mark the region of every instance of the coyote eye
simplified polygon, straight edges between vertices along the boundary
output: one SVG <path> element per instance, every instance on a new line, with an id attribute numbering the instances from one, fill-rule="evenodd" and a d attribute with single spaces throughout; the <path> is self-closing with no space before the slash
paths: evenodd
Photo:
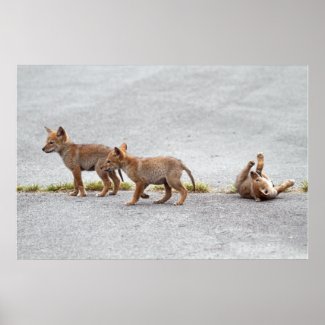
<path id="1" fill-rule="evenodd" d="M 109 163 L 112 161 L 108 160 L 105 162 Z"/>
<path id="2" fill-rule="evenodd" d="M 49 144 L 54 144 L 54 141 L 49 141 Z"/>

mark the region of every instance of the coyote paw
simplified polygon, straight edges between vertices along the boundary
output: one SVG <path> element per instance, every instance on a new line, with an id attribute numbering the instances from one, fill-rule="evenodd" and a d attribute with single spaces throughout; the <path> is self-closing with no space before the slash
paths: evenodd
<path id="1" fill-rule="evenodd" d="M 252 160 L 248 162 L 248 165 L 251 167 L 255 165 L 255 161 Z"/>
<path id="2" fill-rule="evenodd" d="M 73 196 L 77 196 L 78 192 L 79 191 L 73 191 L 68 193 L 70 194 L 68 195 Z"/>
<path id="3" fill-rule="evenodd" d="M 128 206 L 135 205 L 135 203 L 131 201 L 129 202 L 127 202 L 126 205 Z"/>
<path id="4" fill-rule="evenodd" d="M 152 202 L 155 204 L 160 204 L 165 203 L 163 201 L 159 200 L 155 201 Z"/>
<path id="5" fill-rule="evenodd" d="M 289 179 L 288 182 L 290 186 L 293 186 L 295 184 L 295 180 L 293 179 Z"/>
<path id="6" fill-rule="evenodd" d="M 109 192 L 109 195 L 116 195 L 118 193 L 113 192 Z"/>
<path id="7" fill-rule="evenodd" d="M 105 194 L 99 193 L 98 194 L 97 192 L 96 197 L 105 197 L 106 193 Z"/>
<path id="8" fill-rule="evenodd" d="M 146 199 L 150 198 L 149 197 L 149 195 L 144 193 L 142 195 L 141 193 L 141 198 Z"/>
<path id="9" fill-rule="evenodd" d="M 177 202 L 173 204 L 176 206 L 179 206 L 184 204 L 181 202 Z"/>
<path id="10" fill-rule="evenodd" d="M 79 197 L 86 197 L 87 196 L 86 192 L 82 193 L 83 192 L 80 192 L 76 195 Z"/>
<path id="11" fill-rule="evenodd" d="M 264 155 L 263 152 L 259 152 L 257 155 L 257 158 L 260 159 L 264 159 Z"/>

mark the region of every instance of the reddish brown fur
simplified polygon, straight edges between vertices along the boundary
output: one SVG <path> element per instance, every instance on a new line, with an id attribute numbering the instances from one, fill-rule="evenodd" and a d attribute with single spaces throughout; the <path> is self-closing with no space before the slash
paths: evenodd
<path id="1" fill-rule="evenodd" d="M 111 171 L 120 168 L 126 173 L 131 180 L 135 182 L 136 188 L 132 200 L 126 204 L 129 205 L 133 205 L 138 201 L 144 190 L 149 184 L 163 184 L 165 187 L 165 194 L 163 198 L 153 203 L 165 203 L 172 195 L 172 188 L 173 188 L 180 192 L 180 198 L 176 204 L 177 205 L 182 205 L 187 197 L 187 191 L 182 184 L 180 180 L 183 169 L 187 172 L 193 184 L 194 189 L 195 191 L 195 183 L 192 175 L 189 169 L 178 159 L 171 157 L 163 157 L 143 158 L 132 156 L 126 153 L 127 148 L 127 144 L 122 144 L 120 148 L 115 147 L 113 151 L 108 154 L 106 162 L 102 165 L 102 169 Z"/>
<path id="2" fill-rule="evenodd" d="M 242 197 L 247 198 L 252 198 L 258 201 L 264 200 L 273 199 L 280 193 L 284 191 L 288 188 L 294 185 L 295 181 L 293 180 L 288 180 L 284 181 L 281 185 L 273 187 L 273 184 L 267 175 L 263 172 L 264 164 L 264 157 L 263 153 L 258 153 L 257 158 L 257 164 L 256 171 L 251 171 L 251 168 L 255 165 L 255 161 L 249 161 L 248 163 L 242 171 L 237 177 L 236 182 L 236 187 L 238 192 Z"/>
<path id="3" fill-rule="evenodd" d="M 47 153 L 58 152 L 67 168 L 71 170 L 74 178 L 74 191 L 68 194 L 75 196 L 86 196 L 86 191 L 85 191 L 81 175 L 82 171 L 96 171 L 98 175 L 102 180 L 104 185 L 103 191 L 96 195 L 102 197 L 106 195 L 111 185 L 110 178 L 111 178 L 114 184 L 113 192 L 109 193 L 110 195 L 114 195 L 118 192 L 120 181 L 114 170 L 108 173 L 99 167 L 104 163 L 107 156 L 112 150 L 112 148 L 97 144 L 76 144 L 71 141 L 65 130 L 61 127 L 56 131 L 46 128 L 48 135 L 45 145 L 42 150 Z"/>

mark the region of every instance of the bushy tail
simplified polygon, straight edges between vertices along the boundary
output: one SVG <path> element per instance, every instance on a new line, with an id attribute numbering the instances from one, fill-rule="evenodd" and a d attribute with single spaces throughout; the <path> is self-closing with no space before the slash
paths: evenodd
<path id="1" fill-rule="evenodd" d="M 193 186 L 193 190 L 195 193 L 195 182 L 191 172 L 183 163 L 182 165 L 183 169 L 184 169 L 190 178 Z"/>

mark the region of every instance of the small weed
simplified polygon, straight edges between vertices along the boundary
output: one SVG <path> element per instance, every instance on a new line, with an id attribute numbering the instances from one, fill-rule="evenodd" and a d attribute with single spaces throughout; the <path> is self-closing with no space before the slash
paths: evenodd
<path id="1" fill-rule="evenodd" d="M 196 182 L 195 187 L 195 192 L 200 193 L 207 193 L 211 192 L 211 190 L 208 184 L 201 182 Z M 184 187 L 190 192 L 193 192 L 193 187 L 192 183 L 183 183 Z"/>
<path id="2" fill-rule="evenodd" d="M 19 192 L 35 192 L 40 191 L 40 186 L 36 184 L 32 184 L 34 185 L 21 186 L 17 186 L 17 189 L 15 189 Z"/>
<path id="3" fill-rule="evenodd" d="M 73 184 L 71 183 L 62 183 L 58 184 L 51 184 L 47 186 L 44 190 L 44 191 L 49 192 L 53 192 L 64 191 L 73 190 L 74 188 Z"/>
<path id="4" fill-rule="evenodd" d="M 89 191 L 101 191 L 103 188 L 103 183 L 100 181 L 93 181 L 95 182 L 90 182 L 85 184 L 85 189 Z"/>
<path id="5" fill-rule="evenodd" d="M 299 186 L 300 190 L 303 192 L 308 192 L 308 182 L 309 181 L 305 180 L 301 182 Z"/>
<path id="6" fill-rule="evenodd" d="M 19 184 L 16 188 L 17 193 L 18 192 L 22 192 L 24 190 L 24 186 L 20 185 Z"/>
<path id="7" fill-rule="evenodd" d="M 150 191 L 164 191 L 165 189 L 164 185 L 151 185 L 149 188 Z"/>
<path id="8" fill-rule="evenodd" d="M 127 182 L 122 182 L 120 185 L 120 190 L 122 190 L 127 191 L 132 189 L 133 187 L 133 185 L 131 183 Z"/>

